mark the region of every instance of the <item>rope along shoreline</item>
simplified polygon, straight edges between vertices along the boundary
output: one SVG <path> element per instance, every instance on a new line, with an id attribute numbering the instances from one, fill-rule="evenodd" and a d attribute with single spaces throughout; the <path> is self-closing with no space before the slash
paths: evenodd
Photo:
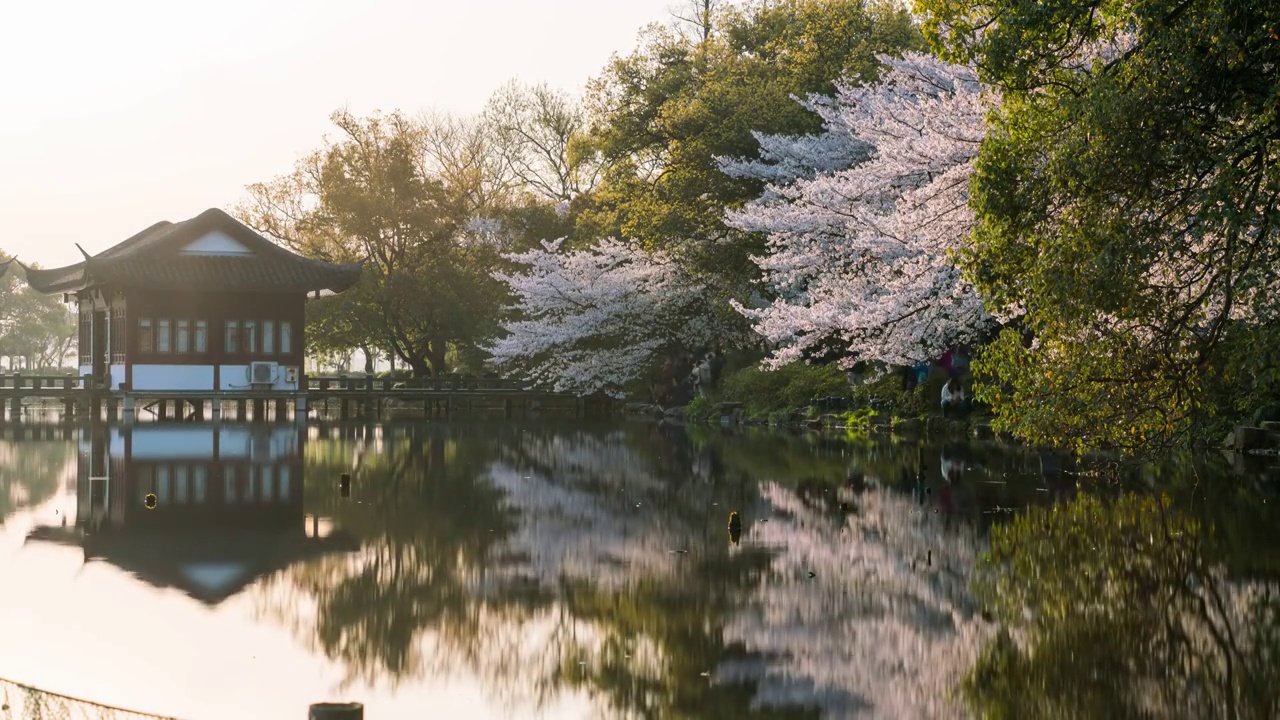
<path id="1" fill-rule="evenodd" d="M 171 717 L 129 710 L 48 691 L 0 678 L 0 720 L 24 720 L 33 716 L 49 720 L 177 720 Z"/>

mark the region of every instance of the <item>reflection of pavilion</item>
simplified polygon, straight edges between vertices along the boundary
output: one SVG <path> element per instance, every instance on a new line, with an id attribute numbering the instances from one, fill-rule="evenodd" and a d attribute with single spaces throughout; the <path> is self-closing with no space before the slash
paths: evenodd
<path id="1" fill-rule="evenodd" d="M 127 570 L 151 585 L 177 588 L 206 603 L 214 606 L 259 579 L 291 565 L 320 555 L 358 549 L 351 539 L 336 535 L 320 537 L 314 517 L 309 527 L 303 513 L 303 451 L 305 431 L 291 425 L 239 425 L 141 424 L 132 426 L 96 427 L 82 431 L 79 455 L 76 528 L 40 527 L 28 534 L 28 541 L 46 541 L 83 547 L 86 561 L 101 560 Z M 147 496 L 154 495 L 155 509 L 146 507 Z"/>

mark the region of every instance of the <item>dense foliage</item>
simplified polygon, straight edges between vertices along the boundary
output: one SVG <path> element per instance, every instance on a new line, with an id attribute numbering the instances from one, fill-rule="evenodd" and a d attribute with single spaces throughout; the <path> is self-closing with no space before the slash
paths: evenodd
<path id="1" fill-rule="evenodd" d="M 966 262 L 979 291 L 996 306 L 1024 308 L 1033 343 L 1009 331 L 983 363 L 991 381 L 981 391 L 1008 429 L 1036 441 L 1096 446 L 1110 443 L 1137 452 L 1156 449 L 1184 437 L 1206 402 L 1206 391 L 1217 375 L 1263 376 L 1262 390 L 1271 393 L 1270 359 L 1223 350 L 1270 333 L 1275 324 L 1280 184 L 1280 107 L 1276 104 L 1280 46 L 1276 13 L 1263 3 L 1166 0 L 1042 3 L 1019 0 L 925 0 L 926 31 L 947 59 L 976 64 L 981 78 L 1003 90 L 1004 100 L 977 162 L 971 205 L 979 218 Z"/>

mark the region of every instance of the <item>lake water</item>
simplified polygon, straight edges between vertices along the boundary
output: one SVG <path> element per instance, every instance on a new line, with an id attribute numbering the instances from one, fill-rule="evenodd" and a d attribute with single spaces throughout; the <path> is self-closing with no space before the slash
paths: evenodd
<path id="1" fill-rule="evenodd" d="M 118 707 L 190 720 L 236 718 L 305 718 L 309 703 L 362 701 L 366 718 L 730 718 L 957 717 L 953 691 L 995 629 L 971 593 L 969 580 L 992 524 L 1006 521 L 1018 507 L 1068 501 L 1087 480 L 1055 455 L 992 441 L 928 442 L 905 438 L 872 439 L 630 423 L 403 423 L 374 425 L 263 425 L 159 423 L 49 431 L 0 430 L 0 679 L 0 692 L 16 693 L 14 682 Z M 1236 572 L 1263 575 L 1280 567 L 1266 462 L 1234 470 L 1226 459 L 1210 457 L 1135 474 L 1131 482 L 1168 487 L 1229 535 Z M 740 539 L 732 543 L 727 528 L 731 511 L 744 520 Z"/>

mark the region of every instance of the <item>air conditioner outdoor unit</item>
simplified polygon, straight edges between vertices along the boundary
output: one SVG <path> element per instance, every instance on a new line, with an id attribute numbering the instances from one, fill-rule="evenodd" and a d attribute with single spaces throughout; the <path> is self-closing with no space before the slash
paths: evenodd
<path id="1" fill-rule="evenodd" d="M 274 383 L 277 363 L 268 361 L 259 361 L 250 363 L 250 382 L 254 385 L 270 385 Z"/>

